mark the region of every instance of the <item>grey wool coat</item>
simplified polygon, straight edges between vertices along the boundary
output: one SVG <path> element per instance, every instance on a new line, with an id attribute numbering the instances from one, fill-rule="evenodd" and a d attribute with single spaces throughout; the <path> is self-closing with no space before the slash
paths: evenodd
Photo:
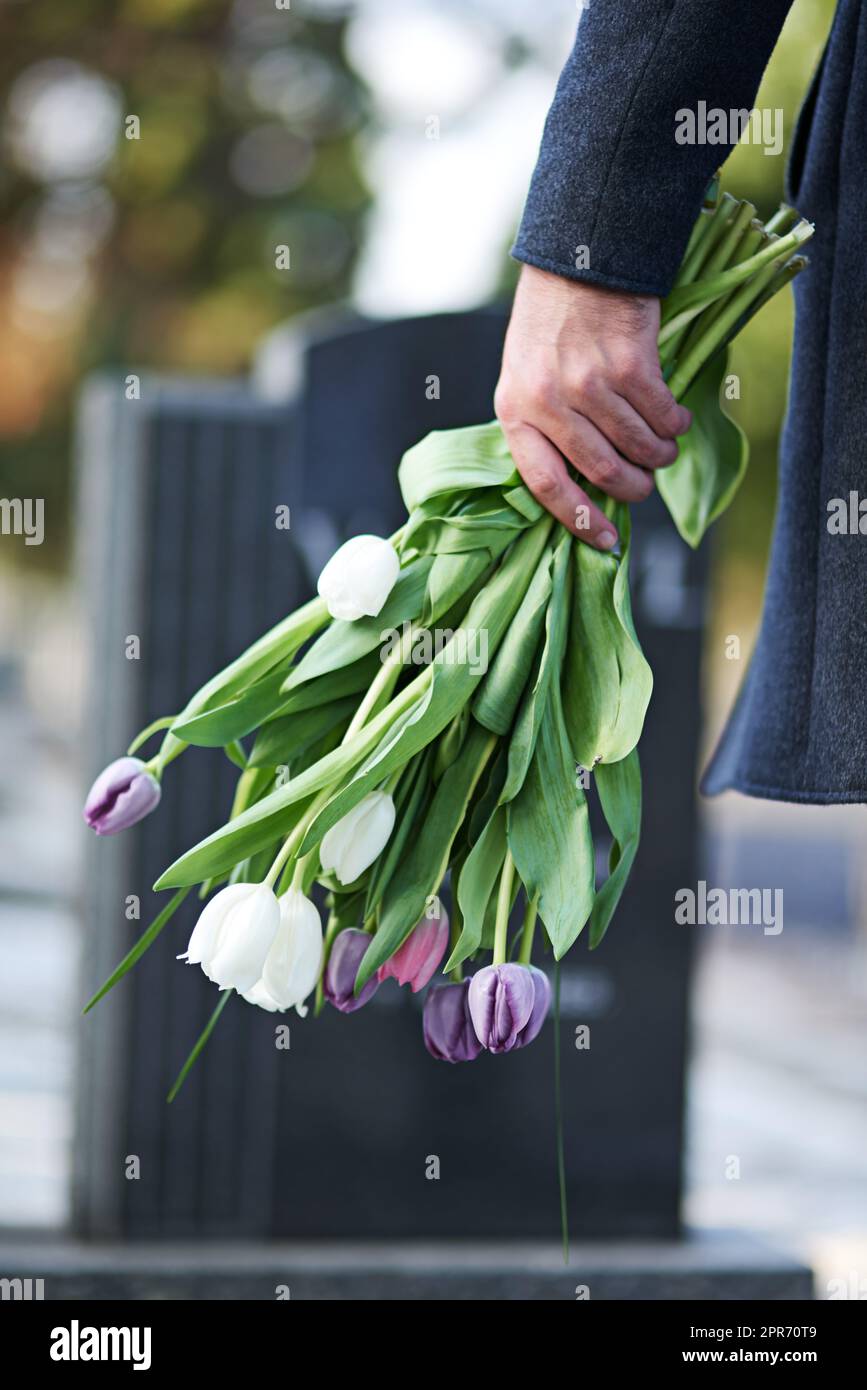
<path id="1" fill-rule="evenodd" d="M 839 0 L 829 42 L 801 112 L 789 155 L 787 198 L 817 227 L 809 248 L 810 268 L 795 281 L 796 329 L 788 411 L 781 445 L 778 504 L 760 634 L 736 706 L 702 782 L 707 795 L 733 788 L 760 798 L 819 803 L 867 801 L 867 250 L 864 239 L 867 216 L 867 7 L 858 0 Z M 589 0 L 547 121 L 538 163 L 513 253 L 518 259 L 562 275 L 628 290 L 665 295 L 671 286 L 707 181 L 729 150 L 718 145 L 675 143 L 675 112 L 687 108 L 749 109 L 792 0 Z M 590 250 L 586 269 L 574 266 L 577 246 Z"/>

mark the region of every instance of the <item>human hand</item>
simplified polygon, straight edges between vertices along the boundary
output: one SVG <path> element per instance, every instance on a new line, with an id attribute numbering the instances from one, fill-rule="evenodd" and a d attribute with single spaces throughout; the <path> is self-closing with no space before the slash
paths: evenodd
<path id="1" fill-rule="evenodd" d="M 657 347 L 661 304 L 656 297 L 611 290 L 571 280 L 525 265 L 517 289 L 495 396 L 495 409 L 521 477 L 538 501 L 576 535 L 598 549 L 609 550 L 618 542 L 615 526 L 571 477 L 566 462 L 607 495 L 629 503 L 645 499 L 653 490 L 653 470 L 672 464 L 679 454 L 675 439 L 689 428 L 692 414 L 676 402 L 663 379 Z"/>

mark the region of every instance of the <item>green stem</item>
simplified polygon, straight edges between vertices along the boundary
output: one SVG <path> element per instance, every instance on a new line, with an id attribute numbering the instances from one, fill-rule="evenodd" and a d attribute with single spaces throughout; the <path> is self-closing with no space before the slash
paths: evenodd
<path id="1" fill-rule="evenodd" d="M 458 945 L 463 929 L 463 915 L 457 900 L 457 889 L 455 884 L 452 893 L 452 911 L 450 925 L 450 954 L 453 954 Z M 449 978 L 455 983 L 461 983 L 463 979 L 463 966 L 460 961 L 449 974 Z"/>
<path id="2" fill-rule="evenodd" d="M 532 899 L 527 902 L 522 930 L 520 949 L 518 959 L 520 964 L 530 965 L 535 929 L 538 913 L 538 893 Z"/>
<path id="3" fill-rule="evenodd" d="M 190 1053 L 167 1097 L 167 1103 L 172 1103 L 176 1097 L 190 1071 L 206 1045 L 230 997 L 234 991 L 230 987 L 222 992 L 220 999 L 209 1020 Z"/>
<path id="4" fill-rule="evenodd" d="M 724 297 L 702 308 L 699 314 L 692 319 L 688 331 L 667 343 L 660 353 L 661 361 L 664 368 L 675 363 L 676 358 L 690 351 L 699 341 L 703 333 L 722 311 L 727 301 Z M 760 222 L 754 219 L 740 237 L 732 259 L 732 264 L 737 264 L 753 256 L 766 241 L 765 230 Z"/>
<path id="5" fill-rule="evenodd" d="M 324 976 L 333 943 L 340 929 L 336 915 L 332 911 L 327 923 L 323 943 L 323 958 L 321 971 L 316 986 L 314 1008 L 314 1017 L 318 1017 L 321 1013 L 324 1003 Z"/>
<path id="6" fill-rule="evenodd" d="M 373 713 L 380 698 L 390 696 L 402 668 L 405 639 L 412 634 L 406 634 L 398 650 L 385 662 L 368 689 L 341 741 L 341 745 L 348 743 L 353 736 L 359 732 Z M 270 869 L 265 881 L 272 888 L 282 868 L 297 850 L 314 819 L 335 793 L 336 788 L 330 786 L 321 790 L 306 814 L 287 838 Z M 394 703 L 398 707 L 401 696 Z"/>
<path id="7" fill-rule="evenodd" d="M 512 899 L 512 889 L 515 867 L 511 852 L 507 850 L 500 878 L 496 914 L 493 953 L 493 965 L 505 964 L 507 945 L 507 931 Z"/>
<path id="8" fill-rule="evenodd" d="M 699 275 L 708 257 L 712 252 L 718 241 L 724 234 L 727 223 L 738 202 L 730 194 L 724 193 L 714 211 L 707 219 L 707 223 L 688 256 L 685 256 L 674 283 L 676 289 L 692 283 Z"/>
<path id="9" fill-rule="evenodd" d="M 713 276 L 673 289 L 662 304 L 662 323 L 659 338 L 663 343 L 677 330 L 684 311 L 694 308 L 697 304 L 708 305 L 745 285 L 771 263 L 782 264 L 813 235 L 813 226 L 802 219 L 793 230 L 782 237 L 769 237 L 764 245 L 752 256 Z"/>
<path id="10" fill-rule="evenodd" d="M 790 230 L 800 220 L 796 209 L 783 202 L 765 225 L 765 232 L 782 235 Z"/>
<path id="11" fill-rule="evenodd" d="M 178 715 L 161 717 L 155 720 L 140 732 L 133 740 L 127 750 L 127 756 L 133 756 L 143 744 L 155 733 L 166 729 L 176 722 Z"/>
<path id="12" fill-rule="evenodd" d="M 561 1226 L 564 1264 L 569 1264 L 568 1204 L 567 1198 L 561 1076 L 561 966 L 558 960 L 555 965 L 554 1012 L 554 1067 L 556 1144 Z"/>
<path id="13" fill-rule="evenodd" d="M 405 660 L 404 650 L 408 634 L 404 634 L 398 647 L 383 663 L 381 669 L 371 683 L 348 726 L 343 742 L 347 741 L 364 726 L 370 716 L 375 713 L 378 703 L 386 704 L 393 692 Z"/>
<path id="14" fill-rule="evenodd" d="M 334 789 L 330 786 L 321 790 L 315 798 L 308 809 L 285 840 L 264 880 L 264 884 L 273 889 L 281 870 L 299 847 L 310 825 L 315 817 L 331 798 Z"/>
<path id="15" fill-rule="evenodd" d="M 684 353 L 668 380 L 668 386 L 675 398 L 680 401 L 705 364 L 723 344 L 729 332 L 742 316 L 747 313 L 753 301 L 757 300 L 776 275 L 779 268 L 773 261 L 745 284 L 738 293 L 733 295 L 727 300 L 724 308 L 688 352 Z"/>

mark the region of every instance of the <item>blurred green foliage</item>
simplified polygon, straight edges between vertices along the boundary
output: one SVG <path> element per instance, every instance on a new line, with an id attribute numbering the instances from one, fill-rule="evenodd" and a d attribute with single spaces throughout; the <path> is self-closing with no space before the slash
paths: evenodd
<path id="1" fill-rule="evenodd" d="M 0 339 L 0 495 L 42 496 L 53 521 L 38 559 L 55 564 L 64 560 L 69 483 L 69 428 L 76 387 L 83 372 L 103 364 L 225 374 L 245 369 L 263 332 L 295 312 L 347 295 L 369 198 L 356 158 L 356 135 L 367 111 L 367 95 L 342 54 L 345 20 L 311 6 L 283 8 L 256 0 L 63 0 L 63 4 L 12 3 L 0 9 L 0 98 L 8 157 L 0 184 L 0 288 L 5 324 Z M 290 247 L 291 270 L 277 268 L 279 246 Z"/>
<path id="2" fill-rule="evenodd" d="M 730 369 L 740 377 L 741 400 L 726 404 L 747 432 L 750 442 L 750 468 L 737 498 L 717 530 L 718 588 L 727 589 L 729 579 L 744 590 L 744 603 L 754 608 L 765 568 L 776 493 L 776 458 L 786 399 L 793 321 L 793 301 L 790 289 L 773 298 L 738 337 L 731 356 Z M 798 113 L 829 31 L 835 7 L 835 0 L 796 0 L 757 95 L 756 107 L 784 110 L 785 145 L 782 156 L 767 156 L 760 145 L 739 144 L 724 167 L 723 186 L 735 196 L 752 200 L 764 221 L 783 198 L 784 172 Z"/>

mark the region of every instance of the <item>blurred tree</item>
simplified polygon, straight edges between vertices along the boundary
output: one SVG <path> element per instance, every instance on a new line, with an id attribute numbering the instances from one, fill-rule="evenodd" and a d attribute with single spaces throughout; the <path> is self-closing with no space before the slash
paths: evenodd
<path id="1" fill-rule="evenodd" d="M 63 561 L 68 487 L 68 420 L 80 373 L 103 364 L 226 373 L 244 369 L 262 332 L 294 313 L 347 294 L 368 197 L 356 160 L 356 135 L 367 110 L 366 92 L 343 58 L 344 19 L 336 6 L 306 4 L 303 16 L 275 0 L 65 0 L 61 6 L 30 5 L 13 0 L 0 11 L 0 100 L 6 149 L 0 193 L 0 495 L 42 496 L 52 520 L 41 559 Z"/>

